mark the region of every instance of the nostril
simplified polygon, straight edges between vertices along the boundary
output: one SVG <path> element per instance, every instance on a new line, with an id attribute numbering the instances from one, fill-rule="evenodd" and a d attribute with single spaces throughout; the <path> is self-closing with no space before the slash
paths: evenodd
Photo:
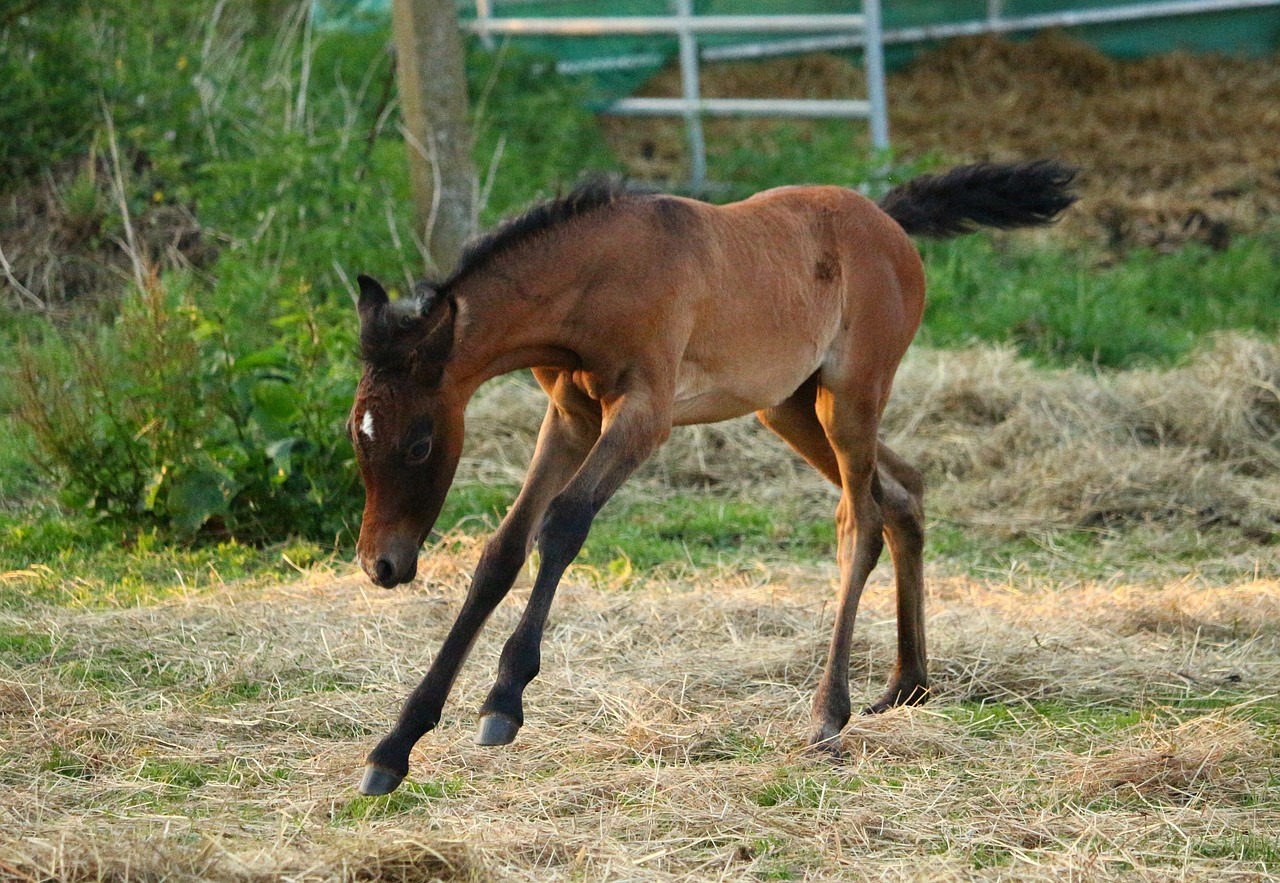
<path id="1" fill-rule="evenodd" d="M 375 580 L 380 584 L 389 584 L 393 578 L 394 572 L 393 566 L 389 560 L 385 558 L 380 558 L 376 561 L 375 568 Z"/>

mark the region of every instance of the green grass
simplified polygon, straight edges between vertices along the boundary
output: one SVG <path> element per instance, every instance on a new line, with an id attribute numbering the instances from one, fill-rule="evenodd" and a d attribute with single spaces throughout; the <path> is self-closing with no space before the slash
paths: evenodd
<path id="1" fill-rule="evenodd" d="M 312 565 L 343 567 L 354 555 L 353 549 L 298 539 L 259 548 L 229 540 L 176 545 L 153 531 L 134 531 L 109 522 L 48 509 L 0 513 L 0 609 L 47 603 L 66 606 L 131 606 L 235 582 L 288 580 Z M 599 572 L 607 585 L 641 574 L 673 575 L 706 567 L 748 567 L 760 560 L 826 564 L 834 561 L 836 541 L 833 513 L 791 500 L 767 503 L 743 495 L 727 496 L 708 491 L 654 493 L 639 486 L 625 490 L 601 511 L 577 560 L 578 566 Z M 1256 546 L 1236 532 L 1162 524 L 1133 526 L 1122 531 L 1048 530 L 1029 536 L 1011 536 L 946 520 L 928 522 L 925 559 L 945 572 L 1003 579 L 1014 573 L 1064 579 L 1104 579 L 1120 571 L 1136 575 L 1180 574 L 1192 569 L 1207 577 L 1236 573 L 1230 556 L 1254 554 Z M 492 532 L 516 495 L 516 485 L 463 482 L 451 490 L 434 535 L 484 536 Z M 0 640 L 0 654 L 40 653 L 39 648 L 18 649 L 23 637 L 11 637 L 9 646 Z"/>
<path id="2" fill-rule="evenodd" d="M 0 584 L 0 607 L 19 607 L 36 601 L 61 605 L 126 606 L 235 581 L 287 578 L 308 565 L 349 559 L 351 550 L 332 550 L 302 539 L 262 549 L 230 541 L 189 546 L 167 544 L 155 533 L 132 533 L 106 522 L 48 512 L 41 517 L 0 514 L 0 572 L 12 575 Z M 700 492 L 650 499 L 626 493 L 606 507 L 596 521 L 577 563 L 614 576 L 671 568 L 729 565 L 761 559 L 828 560 L 835 552 L 835 529 L 829 513 L 805 513 Z M 452 490 L 436 527 L 437 534 L 485 535 L 493 530 L 516 494 L 515 486 L 462 483 Z"/>
<path id="3" fill-rule="evenodd" d="M 142 778 L 186 792 L 199 788 L 213 781 L 227 781 L 227 770 L 223 766 L 184 760 L 165 760 L 154 758 L 146 758 L 137 774 Z"/>
<path id="4" fill-rule="evenodd" d="M 1022 535 L 1007 534 L 939 517 L 927 522 L 925 560 L 962 574 L 999 578 L 1033 575 L 1065 580 L 1104 580 L 1118 573 L 1156 578 L 1195 572 L 1207 578 L 1239 578 L 1239 565 L 1231 559 L 1249 560 L 1258 554 L 1258 544 L 1240 532 L 1224 527 L 1199 528 L 1194 523 L 1164 522 L 1133 524 L 1121 528 L 1091 529 L 1049 527 Z"/>
<path id="5" fill-rule="evenodd" d="M 130 645 L 104 648 L 85 648 L 83 657 L 66 660 L 57 667 L 63 681 L 80 688 L 90 688 L 105 694 L 118 694 L 139 691 L 151 692 L 170 691 L 187 685 L 200 677 L 200 672 L 190 665 L 174 661 L 145 648 Z"/>
<path id="6" fill-rule="evenodd" d="M 1274 872 L 1280 869 L 1280 838 L 1257 832 L 1233 832 L 1219 838 L 1202 840 L 1195 845 L 1195 850 L 1200 856 L 1258 864 L 1263 871 Z"/>
<path id="7" fill-rule="evenodd" d="M 0 661 L 12 667 L 40 662 L 48 657 L 53 647 L 53 641 L 50 635 L 27 630 L 19 629 L 0 633 Z"/>
<path id="8" fill-rule="evenodd" d="M 920 340 L 934 347 L 955 347 L 984 341 L 1015 344 L 1022 352 L 1048 364 L 1095 364 L 1107 367 L 1174 363 L 1186 356 L 1205 335 L 1224 329 L 1245 329 L 1266 334 L 1280 331 L 1280 228 L 1237 238 L 1229 249 L 1217 252 L 1192 244 L 1170 255 L 1134 250 L 1104 268 L 1090 249 L 1033 248 L 1015 240 L 980 236 L 923 245 L 930 294 Z"/>
<path id="9" fill-rule="evenodd" d="M 808 776 L 787 777 L 767 784 L 756 793 L 754 800 L 757 805 L 763 807 L 789 806 L 799 808 L 818 808 L 822 806 L 828 789 L 834 787 L 844 791 L 851 790 L 847 782 L 823 781 Z"/>
<path id="10" fill-rule="evenodd" d="M 576 562 L 615 576 L 650 571 L 656 568 L 702 567 L 764 558 L 827 559 L 835 552 L 835 531 L 832 513 L 799 512 L 794 505 L 776 506 L 704 492 L 647 494 L 638 488 L 618 494 L 598 515 Z M 493 531 L 519 490 L 513 485 L 483 485 L 463 482 L 452 489 L 436 526 L 436 534 L 483 534 Z"/>
<path id="11" fill-rule="evenodd" d="M 90 767 L 72 753 L 55 744 L 51 747 L 48 757 L 40 765 L 41 771 L 53 773 L 59 776 L 77 779 L 92 779 L 95 773 Z"/>
<path id="12" fill-rule="evenodd" d="M 47 603 L 70 606 L 129 606 L 241 580 L 281 580 L 297 575 L 298 569 L 348 555 L 309 541 L 295 540 L 264 547 L 252 547 L 234 541 L 174 544 L 153 532 L 131 530 L 86 516 L 42 508 L 16 513 L 0 512 L 0 609 Z"/>
<path id="13" fill-rule="evenodd" d="M 834 555 L 835 539 L 834 521 L 829 517 L 800 517 L 788 508 L 773 508 L 745 500 L 727 499 L 709 494 L 683 494 L 657 499 L 618 499 L 598 516 L 578 561 L 617 574 L 674 565 L 700 567 L 765 558 L 791 557 L 806 560 Z"/>
<path id="14" fill-rule="evenodd" d="M 401 784 L 397 790 L 388 795 L 375 797 L 357 797 L 334 810 L 333 822 L 344 825 L 353 825 L 409 813 L 432 801 L 444 799 L 461 793 L 465 781 L 456 777 L 439 781 L 407 781 Z"/>

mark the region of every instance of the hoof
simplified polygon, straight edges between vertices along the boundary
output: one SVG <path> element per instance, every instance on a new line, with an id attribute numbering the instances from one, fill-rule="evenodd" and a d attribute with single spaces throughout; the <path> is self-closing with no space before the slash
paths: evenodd
<path id="1" fill-rule="evenodd" d="M 509 744 L 514 740 L 520 727 L 519 723 L 505 714 L 495 712 L 481 716 L 474 739 L 475 744 L 486 746 L 495 746 Z"/>
<path id="2" fill-rule="evenodd" d="M 366 766 L 364 775 L 359 787 L 359 792 L 363 795 L 373 796 L 390 794 L 403 782 L 404 777 L 383 767 L 370 764 Z"/>
<path id="3" fill-rule="evenodd" d="M 882 713 L 892 708 L 902 706 L 917 706 L 926 702 L 929 697 L 929 690 L 926 686 L 918 685 L 911 686 L 892 687 L 881 697 L 877 701 L 863 709 L 861 715 L 873 715 Z"/>
<path id="4" fill-rule="evenodd" d="M 834 762 L 838 762 L 843 759 L 842 740 L 839 731 L 829 736 L 816 735 L 811 738 L 805 750 L 817 757 Z"/>

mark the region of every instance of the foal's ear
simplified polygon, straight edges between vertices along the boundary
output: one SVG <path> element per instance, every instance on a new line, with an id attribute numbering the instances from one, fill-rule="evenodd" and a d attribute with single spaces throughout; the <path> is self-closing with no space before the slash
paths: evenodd
<path id="1" fill-rule="evenodd" d="M 440 307 L 444 305 L 446 298 L 430 282 L 420 281 L 414 284 L 414 294 L 418 303 L 420 315 L 425 319 L 431 319 Z"/>
<path id="2" fill-rule="evenodd" d="M 456 313 L 456 304 L 451 296 L 441 292 L 428 282 L 419 282 L 415 287 L 415 294 L 418 300 L 419 313 L 424 331 L 418 350 L 418 355 L 425 363 L 440 363 L 447 359 L 452 348 L 453 338 L 453 326 Z"/>
<path id="3" fill-rule="evenodd" d="M 369 322 L 381 308 L 385 307 L 389 302 L 389 297 L 386 291 L 378 281 L 367 275 L 362 274 L 357 277 L 359 288 L 358 312 L 362 322 Z"/>

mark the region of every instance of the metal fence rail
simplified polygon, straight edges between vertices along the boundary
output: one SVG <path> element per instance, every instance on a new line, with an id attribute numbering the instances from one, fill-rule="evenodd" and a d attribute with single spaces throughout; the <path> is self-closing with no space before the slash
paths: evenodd
<path id="1" fill-rule="evenodd" d="M 508 18 L 492 16 L 491 0 L 476 0 L 476 18 L 462 25 L 491 46 L 493 35 L 529 36 L 534 35 L 585 36 L 662 34 L 678 36 L 682 91 L 681 98 L 625 98 L 612 103 L 605 112 L 616 114 L 682 116 L 685 120 L 690 152 L 692 185 L 698 189 L 706 184 L 706 158 L 701 116 L 762 116 L 796 118 L 861 118 L 869 121 L 872 146 L 879 150 L 889 147 L 879 0 L 863 0 L 861 14 L 767 15 L 694 15 L 692 0 L 676 0 L 675 16 L 531 17 Z M 712 34 L 775 33 L 808 34 L 826 31 L 829 38 L 854 39 L 863 49 L 869 96 L 866 100 L 772 99 L 713 99 L 700 96 L 698 35 Z"/>
<path id="2" fill-rule="evenodd" d="M 1002 0 L 988 0 L 988 13 L 986 18 L 941 24 L 889 29 L 882 32 L 882 45 L 917 43 L 990 33 L 1014 33 L 1055 28 L 1077 27 L 1280 6 L 1280 0 L 1166 0 L 1122 6 L 1102 7 L 1011 17 L 1003 15 Z M 862 47 L 861 37 L 854 35 L 831 34 L 822 36 L 712 47 L 701 52 L 705 61 L 743 60 L 810 52 L 843 50 Z M 643 66 L 630 64 L 624 57 L 612 60 L 620 67 Z M 579 72 L 590 71 L 590 61 L 578 62 Z"/>

